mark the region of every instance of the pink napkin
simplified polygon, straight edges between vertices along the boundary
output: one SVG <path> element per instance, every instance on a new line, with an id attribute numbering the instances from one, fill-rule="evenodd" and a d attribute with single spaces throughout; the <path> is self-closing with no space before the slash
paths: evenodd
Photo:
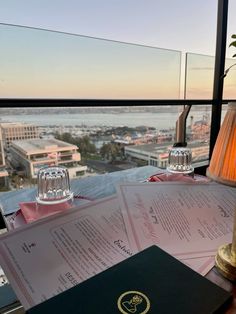
<path id="1" fill-rule="evenodd" d="M 19 203 L 21 212 L 23 216 L 27 223 L 29 223 L 44 217 L 49 216 L 54 214 L 65 210 L 71 208 L 71 204 L 68 202 L 61 203 L 52 205 L 41 205 L 38 209 L 36 205 L 38 203 L 34 202 L 21 202 L 23 203 Z"/>
<path id="2" fill-rule="evenodd" d="M 162 174 L 157 174 L 152 176 L 148 178 L 148 182 L 154 182 L 171 181 L 176 181 L 189 182 L 204 181 L 208 181 L 206 177 L 195 175 L 194 178 L 181 174 L 174 174 L 160 173 Z"/>

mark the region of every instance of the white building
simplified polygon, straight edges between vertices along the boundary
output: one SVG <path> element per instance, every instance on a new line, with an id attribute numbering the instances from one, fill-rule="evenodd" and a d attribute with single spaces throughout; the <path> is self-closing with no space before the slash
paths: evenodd
<path id="1" fill-rule="evenodd" d="M 61 141 L 54 139 L 32 139 L 34 140 L 29 140 L 13 141 L 9 151 L 11 165 L 15 168 L 19 168 L 24 171 L 25 175 L 30 178 L 36 178 L 38 170 L 43 167 L 50 166 L 64 166 L 69 170 L 70 179 L 81 175 L 85 173 L 88 167 L 79 165 L 79 161 L 82 159 L 79 152 L 77 146 Z"/>
<path id="2" fill-rule="evenodd" d="M 143 145 L 125 146 L 125 155 L 131 159 L 135 159 L 145 161 L 149 165 L 165 169 L 167 166 L 169 149 L 172 147 L 173 143 L 164 143 L 160 144 L 147 144 Z M 207 160 L 209 155 L 209 143 L 193 142 L 189 142 L 188 146 L 192 151 L 192 156 L 193 164 L 203 160 Z"/>
<path id="3" fill-rule="evenodd" d="M 3 145 L 1 129 L 0 130 L 0 187 L 5 186 L 7 185 L 7 181 L 8 173 L 5 168 L 5 158 Z"/>
<path id="4" fill-rule="evenodd" d="M 0 123 L 0 129 L 1 129 L 3 145 L 5 149 L 8 149 L 12 141 L 20 140 L 33 139 L 39 138 L 39 130 L 37 126 L 30 124 L 23 123 L 19 122 L 16 123 L 12 122 L 2 122 L 4 123 Z"/>

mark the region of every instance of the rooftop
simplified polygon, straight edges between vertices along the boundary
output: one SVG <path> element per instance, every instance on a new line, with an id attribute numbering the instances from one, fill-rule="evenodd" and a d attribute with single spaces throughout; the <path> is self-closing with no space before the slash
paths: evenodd
<path id="1" fill-rule="evenodd" d="M 73 145 L 69 143 L 65 142 L 55 139 L 29 139 L 25 140 L 15 141 L 12 143 L 14 147 L 21 150 L 22 151 L 26 154 L 37 153 L 37 152 L 41 153 L 43 151 L 51 152 L 52 151 L 64 150 L 73 149 L 77 149 L 77 146 Z"/>
<path id="2" fill-rule="evenodd" d="M 33 126 L 33 125 L 29 123 L 15 122 L 1 122 L 0 124 L 1 128 L 17 127 L 26 126 Z"/>
<path id="3" fill-rule="evenodd" d="M 170 142 L 167 143 L 151 144 L 137 145 L 133 146 L 129 146 L 125 147 L 125 149 L 130 150 L 135 150 L 144 151 L 152 153 L 162 150 L 166 150 L 167 148 L 172 146 L 174 144 Z M 189 148 L 193 148 L 201 146 L 208 146 L 209 144 L 204 142 L 198 143 L 200 142 L 191 142 L 187 144 Z"/>

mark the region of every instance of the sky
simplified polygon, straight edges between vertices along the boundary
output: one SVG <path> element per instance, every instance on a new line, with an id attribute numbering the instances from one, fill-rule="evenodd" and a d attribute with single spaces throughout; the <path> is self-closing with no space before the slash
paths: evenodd
<path id="1" fill-rule="evenodd" d="M 150 46 L 154 47 L 177 50 L 183 52 L 188 52 L 213 56 L 215 52 L 216 24 L 217 8 L 217 0 L 105 0 L 15 0 L 0 0 L 0 23 L 6 23 L 15 24 L 61 31 L 99 38 L 104 38 L 118 41 Z M 229 0 L 228 32 L 227 47 L 231 40 L 230 38 L 231 34 L 236 33 L 236 0 Z M 235 52 L 232 47 L 226 49 L 227 57 L 231 57 Z M 117 61 L 117 69 L 120 64 L 124 64 L 124 58 Z M 32 39 L 28 38 L 28 42 L 35 40 L 32 32 Z M 108 47 L 101 48 L 101 55 Z M 112 97 L 116 97 L 119 92 L 119 87 L 116 94 L 115 92 Z M 19 41 L 18 49 L 22 46 Z M 36 41 L 40 42 L 40 35 Z M 31 60 L 32 56 L 28 56 L 28 60 Z M 173 96 L 175 99 L 176 95 L 174 92 Z M 140 73 L 135 73 L 136 77 Z M 120 76 L 120 80 L 125 79 Z M 50 46 L 50 37 L 48 40 Z M 13 42 L 17 42 L 16 38 Z M 109 60 L 110 56 L 106 56 Z M 152 93 L 152 97 L 156 97 Z"/>
<path id="2" fill-rule="evenodd" d="M 30 26 L 46 28 L 80 34 L 89 36 L 98 37 L 159 47 L 213 55 L 215 48 L 215 36 L 217 5 L 217 0 L 107 0 L 13 0 L 0 0 L 0 23 L 7 23 L 20 24 Z M 229 22 L 228 29 L 229 35 L 236 32 L 236 0 L 229 0 Z M 230 40 L 228 37 L 228 44 Z"/>

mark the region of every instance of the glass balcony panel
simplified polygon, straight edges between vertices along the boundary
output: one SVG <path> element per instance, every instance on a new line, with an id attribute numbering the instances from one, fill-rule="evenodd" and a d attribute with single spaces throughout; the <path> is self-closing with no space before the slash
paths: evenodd
<path id="1" fill-rule="evenodd" d="M 194 54 L 192 53 L 186 53 L 186 66 L 185 89 L 185 99 L 211 99 L 213 94 L 214 69 L 215 61 L 215 57 L 211 56 Z M 236 99 L 236 59 L 228 58 L 225 61 L 225 69 L 229 69 L 229 70 L 225 78 L 221 77 L 224 81 L 224 85 L 223 96 L 224 99 Z"/>
<path id="2" fill-rule="evenodd" d="M 197 54 L 191 53 L 186 53 L 186 66 L 185 89 L 185 99 L 211 99 L 213 94 L 213 87 L 214 71 L 215 57 L 211 56 Z"/>
<path id="3" fill-rule="evenodd" d="M 21 27 L 0 25 L 1 41 L 0 60 L 1 76 L 1 98 L 40 98 L 95 99 L 178 99 L 180 92 L 180 69 L 181 55 L 179 51 L 155 48 L 141 45 L 130 44 L 56 32 Z"/>

